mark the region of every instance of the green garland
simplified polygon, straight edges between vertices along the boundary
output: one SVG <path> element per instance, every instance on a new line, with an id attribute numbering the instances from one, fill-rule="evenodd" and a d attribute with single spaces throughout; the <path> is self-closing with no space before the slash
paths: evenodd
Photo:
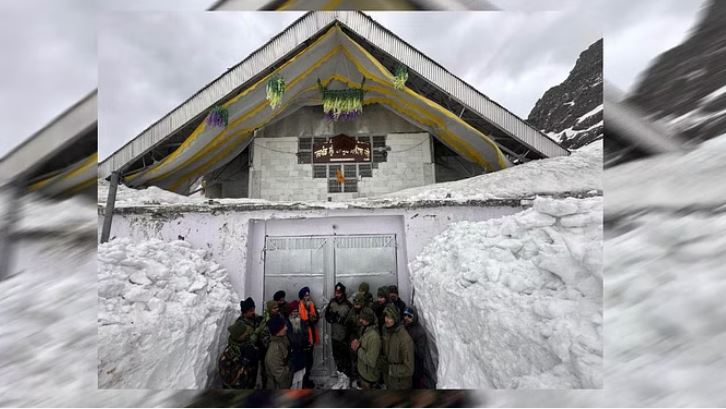
<path id="1" fill-rule="evenodd" d="M 284 78 L 278 74 L 276 74 L 267 82 L 266 91 L 266 98 L 270 105 L 273 110 L 277 108 L 281 103 L 283 97 L 285 93 L 286 84 Z"/>
<path id="2" fill-rule="evenodd" d="M 365 91 L 363 90 L 364 78 L 360 88 L 352 88 L 337 90 L 329 90 L 323 86 L 319 78 L 318 83 L 322 94 L 323 110 L 327 117 L 333 120 L 349 120 L 354 119 L 361 115 L 363 110 L 363 104 Z"/>
<path id="3" fill-rule="evenodd" d="M 408 73 L 407 69 L 404 65 L 398 64 L 395 69 L 393 83 L 395 89 L 400 90 L 404 88 L 405 84 L 408 79 Z"/>

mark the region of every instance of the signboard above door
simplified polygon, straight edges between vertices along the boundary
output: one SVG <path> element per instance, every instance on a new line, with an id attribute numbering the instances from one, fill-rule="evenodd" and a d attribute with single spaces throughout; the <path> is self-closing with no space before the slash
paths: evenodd
<path id="1" fill-rule="evenodd" d="M 359 141 L 352 137 L 343 134 L 339 134 L 325 142 L 313 144 L 313 163 L 369 162 L 371 162 L 371 148 L 370 143 Z"/>

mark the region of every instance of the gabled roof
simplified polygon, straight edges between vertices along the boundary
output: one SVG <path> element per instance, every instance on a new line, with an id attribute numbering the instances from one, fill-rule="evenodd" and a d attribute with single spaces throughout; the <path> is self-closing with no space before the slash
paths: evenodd
<path id="1" fill-rule="evenodd" d="M 99 167 L 99 176 L 105 178 L 116 170 L 125 175 L 132 173 L 138 185 L 155 184 L 169 188 L 159 181 L 159 174 L 169 175 L 184 165 L 187 179 L 195 175 L 187 160 L 179 160 L 184 153 L 179 150 L 202 142 L 223 144 L 218 135 L 205 134 L 203 121 L 212 106 L 216 104 L 231 104 L 240 101 L 241 93 L 254 93 L 262 80 L 271 74 L 284 69 L 291 58 L 308 50 L 335 26 L 340 34 L 337 41 L 352 44 L 344 59 L 335 64 L 355 64 L 360 71 L 362 65 L 375 68 L 382 79 L 377 86 L 382 84 L 398 62 L 408 67 L 409 79 L 405 93 L 396 94 L 396 98 L 407 98 L 408 103 L 427 104 L 423 109 L 445 111 L 446 128 L 450 127 L 468 135 L 468 140 L 461 142 L 463 151 L 474 149 L 480 153 L 459 152 L 470 160 L 477 161 L 475 156 L 481 156 L 480 164 L 488 163 L 492 169 L 508 166 L 500 159 L 492 159 L 500 149 L 510 157 L 524 160 L 565 155 L 569 152 L 518 117 L 494 102 L 455 76 L 361 12 L 333 12 L 310 12 L 299 19 L 239 64 L 222 75 L 105 160 Z M 154 178 L 144 176 L 151 166 L 167 166 L 164 170 L 156 169 L 157 174 Z M 330 76 L 329 80 L 352 85 L 356 79 Z M 242 145 L 236 145 L 225 152 L 237 153 Z M 249 135 L 238 134 L 234 137 L 249 139 Z M 194 135 L 196 139 L 190 143 L 190 135 Z M 432 134 L 437 135 L 437 129 L 431 129 Z M 315 96 L 304 94 L 309 100 Z M 450 138 L 449 143 L 460 142 Z M 175 169 L 173 160 L 177 160 Z"/>
<path id="2" fill-rule="evenodd" d="M 94 168 L 97 161 L 97 91 L 95 90 L 62 113 L 3 157 L 0 161 L 0 186 L 10 183 L 23 183 L 28 189 L 52 196 L 82 189 L 95 182 Z"/>
<path id="3" fill-rule="evenodd" d="M 218 0 L 209 7 L 210 10 L 492 10 L 496 8 L 487 0 Z"/>

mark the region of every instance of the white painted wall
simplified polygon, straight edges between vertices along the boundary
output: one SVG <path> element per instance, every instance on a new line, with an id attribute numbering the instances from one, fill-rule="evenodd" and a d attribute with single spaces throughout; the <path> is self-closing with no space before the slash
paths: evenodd
<path id="1" fill-rule="evenodd" d="M 249 223 L 250 219 L 278 219 L 359 216 L 402 215 L 404 219 L 405 231 L 404 243 L 408 260 L 414 260 L 429 241 L 444 230 L 449 224 L 460 221 L 482 221 L 519 212 L 522 208 L 512 207 L 454 206 L 449 207 L 373 209 L 258 210 L 250 211 L 230 211 L 218 210 L 213 213 L 195 211 L 179 212 L 172 209 L 162 212 L 155 208 L 140 214 L 114 214 L 111 237 L 129 237 L 141 240 L 156 238 L 163 240 L 175 240 L 181 237 L 190 242 L 194 247 L 208 249 L 214 260 L 229 271 L 233 287 L 240 297 L 246 296 L 245 284 L 246 278 Z M 308 231 L 300 231 L 301 235 L 315 233 Z M 99 216 L 99 226 L 102 220 Z M 253 256 L 260 257 L 261 253 Z"/>

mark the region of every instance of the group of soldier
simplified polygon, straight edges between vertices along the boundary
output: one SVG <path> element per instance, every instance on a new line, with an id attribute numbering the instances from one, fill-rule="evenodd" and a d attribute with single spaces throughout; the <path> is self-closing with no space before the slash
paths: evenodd
<path id="1" fill-rule="evenodd" d="M 335 298 L 324 308 L 324 319 L 331 324 L 331 341 L 336 368 L 351 380 L 351 386 L 361 389 L 390 389 L 433 388 L 435 384 L 434 373 L 425 331 L 419 324 L 416 309 L 408 306 L 399 298 L 396 286 L 379 287 L 375 300 L 369 291 L 369 284 L 362 282 L 350 303 L 346 293 L 346 287 L 341 283 L 335 284 Z M 311 297 L 309 287 L 303 287 L 298 293 L 298 299 L 287 303 L 285 291 L 277 291 L 266 304 L 263 317 L 255 315 L 255 303 L 250 297 L 241 302 L 241 315 L 229 329 L 228 346 L 219 358 L 219 371 L 225 388 L 255 389 L 259 373 L 263 389 L 314 388 L 310 375 L 314 360 L 313 348 L 321 342 L 318 328 L 319 312 Z"/>

